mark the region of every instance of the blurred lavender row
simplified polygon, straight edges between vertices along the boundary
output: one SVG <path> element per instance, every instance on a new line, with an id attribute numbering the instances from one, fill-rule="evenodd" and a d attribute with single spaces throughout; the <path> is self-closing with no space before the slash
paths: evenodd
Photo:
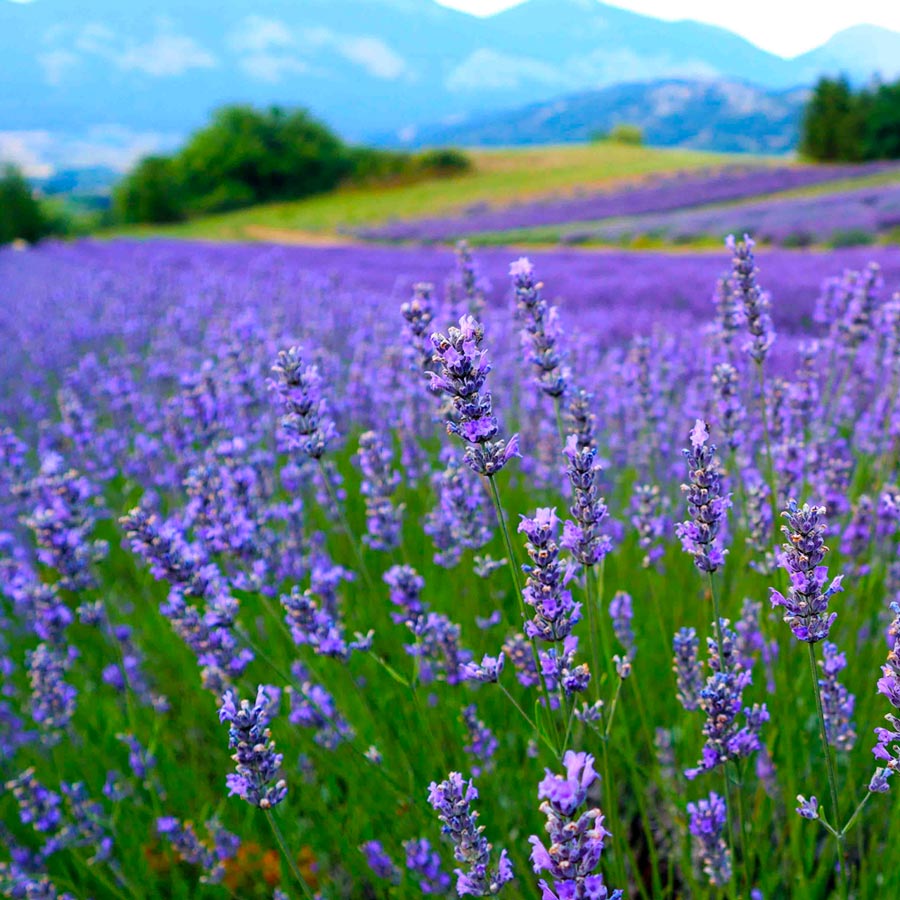
<path id="1" fill-rule="evenodd" d="M 564 245 L 592 241 L 613 242 L 638 235 L 657 237 L 677 242 L 729 233 L 753 233 L 761 241 L 778 245 L 800 247 L 823 242 L 865 244 L 873 241 L 878 234 L 900 226 L 900 184 L 852 190 L 822 196 L 764 200 L 731 206 L 644 215 L 594 228 L 573 229 L 560 237 Z"/>
<path id="2" fill-rule="evenodd" d="M 878 162 L 860 165 L 835 165 L 811 167 L 731 166 L 652 176 L 640 182 L 584 195 L 520 203 L 501 209 L 493 209 L 484 204 L 472 206 L 456 217 L 396 222 L 380 227 L 354 231 L 357 236 L 375 240 L 441 242 L 478 233 L 518 229 L 641 215 L 729 202 L 849 178 L 861 177 L 895 169 L 897 164 Z"/>

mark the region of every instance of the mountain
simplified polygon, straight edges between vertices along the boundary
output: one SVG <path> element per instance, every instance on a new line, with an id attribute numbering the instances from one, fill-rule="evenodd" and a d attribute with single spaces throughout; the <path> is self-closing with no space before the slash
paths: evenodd
<path id="1" fill-rule="evenodd" d="M 47 161 L 48 146 L 63 145 L 67 155 L 88 156 L 87 162 L 122 168 L 141 152 L 170 145 L 204 122 L 214 107 L 233 102 L 306 106 L 352 141 L 437 120 L 472 116 L 627 82 L 670 80 L 722 80 L 752 83 L 774 91 L 809 83 L 816 66 L 840 66 L 849 58 L 867 59 L 860 42 L 878 40 L 886 63 L 900 56 L 890 49 L 900 36 L 880 30 L 838 39 L 797 60 L 784 60 L 721 28 L 690 21 L 665 22 L 591 0 L 529 0 L 496 15 L 479 18 L 441 6 L 433 0 L 221 0 L 213 6 L 210 0 L 79 0 L 75 16 L 71 0 L 0 1 L 0 154 L 24 156 L 35 173 L 60 164 Z"/>
<path id="2" fill-rule="evenodd" d="M 874 74 L 889 82 L 900 77 L 900 33 L 871 25 L 858 25 L 839 32 L 823 45 L 792 60 L 804 82 L 810 83 L 822 73 L 832 74 L 845 73 L 853 82 L 866 83 Z"/>
<path id="3" fill-rule="evenodd" d="M 801 114 L 810 90 L 768 91 L 738 82 L 669 80 L 660 82 L 617 85 L 597 91 L 584 92 L 497 113 L 472 116 L 450 124 L 433 124 L 406 133 L 408 145 L 419 146 L 450 144 L 469 146 L 495 146 L 587 141 L 619 124 L 639 125 L 647 143 L 660 146 L 674 146 L 713 151 L 777 154 L 788 152 L 797 144 Z"/>

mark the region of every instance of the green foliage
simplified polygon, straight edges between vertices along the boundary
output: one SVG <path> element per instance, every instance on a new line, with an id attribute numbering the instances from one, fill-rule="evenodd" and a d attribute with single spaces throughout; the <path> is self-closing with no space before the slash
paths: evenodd
<path id="1" fill-rule="evenodd" d="M 11 165 L 7 165 L 0 174 L 0 245 L 10 243 L 18 239 L 35 242 L 53 231 L 52 223 L 45 214 L 27 181 L 18 169 Z"/>
<path id="2" fill-rule="evenodd" d="M 471 160 L 458 149 L 435 149 L 416 154 L 348 146 L 329 129 L 302 110 L 286 110 L 275 107 L 262 112 L 250 106 L 227 106 L 216 112 L 211 123 L 193 135 L 184 148 L 171 158 L 148 157 L 116 188 L 114 205 L 118 219 L 126 223 L 146 222 L 159 224 L 174 222 L 192 215 L 226 212 L 264 203 L 295 200 L 330 191 L 345 181 L 370 182 L 405 180 L 463 172 L 471 168 Z"/>
<path id="3" fill-rule="evenodd" d="M 837 248 L 869 245 L 875 242 L 874 235 L 864 229 L 856 228 L 849 229 L 840 229 L 835 231 L 832 235 L 829 242 L 830 246 Z"/>
<path id="4" fill-rule="evenodd" d="M 351 172 L 352 164 L 346 148 L 337 136 L 302 110 L 288 112 L 276 107 L 263 112 L 248 106 L 233 106 L 220 109 L 209 126 L 196 132 L 174 161 L 190 209 L 202 212 L 223 211 L 257 203 L 298 198 L 331 189 Z"/>
<path id="5" fill-rule="evenodd" d="M 421 172 L 439 175 L 446 175 L 461 174 L 472 169 L 472 161 L 463 151 L 455 148 L 436 148 L 424 151 L 416 155 L 413 160 L 414 167 Z"/>
<path id="6" fill-rule="evenodd" d="M 615 143 L 633 146 L 639 146 L 643 145 L 643 132 L 640 127 L 632 124 L 621 123 L 614 126 L 609 133 L 607 140 Z"/>
<path id="7" fill-rule="evenodd" d="M 166 157 L 152 156 L 143 159 L 131 173 L 116 187 L 113 197 L 113 208 L 118 219 L 127 223 L 146 222 L 161 224 L 180 221 L 184 216 L 179 194 L 179 183 L 172 160 Z"/>
<path id="8" fill-rule="evenodd" d="M 846 77 L 836 79 L 822 78 L 818 81 L 804 115 L 800 146 L 801 153 L 815 160 L 845 162 L 900 158 L 900 81 L 889 84 L 881 84 L 854 92 Z"/>

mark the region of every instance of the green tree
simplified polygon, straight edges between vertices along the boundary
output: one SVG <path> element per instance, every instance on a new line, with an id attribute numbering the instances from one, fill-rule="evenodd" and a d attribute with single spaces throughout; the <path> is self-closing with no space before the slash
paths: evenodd
<path id="1" fill-rule="evenodd" d="M 128 223 L 144 222 L 161 224 L 175 222 L 185 217 L 181 200 L 181 190 L 173 160 L 162 156 L 145 157 L 116 187 L 113 196 L 113 207 L 117 220 Z"/>
<path id="2" fill-rule="evenodd" d="M 0 174 L 0 245 L 19 239 L 35 242 L 50 232 L 50 224 L 26 179 L 14 165 L 6 165 Z"/>
<path id="3" fill-rule="evenodd" d="M 863 151 L 865 159 L 900 159 L 900 81 L 886 85 L 880 85 L 869 97 L 866 110 L 863 134 Z"/>
<path id="4" fill-rule="evenodd" d="M 323 125 L 301 110 L 288 112 L 279 108 L 260 111 L 248 106 L 230 106 L 219 110 L 209 126 L 195 133 L 175 159 L 187 202 L 192 210 L 210 212 L 275 200 L 294 199 L 334 188 L 352 169 L 351 158 L 343 142 Z"/>
<path id="5" fill-rule="evenodd" d="M 819 79 L 804 113 L 801 132 L 800 152 L 814 160 L 825 161 L 856 161 L 863 158 L 863 135 L 866 101 L 862 94 L 856 96 L 845 76 L 835 79 L 824 77 Z"/>

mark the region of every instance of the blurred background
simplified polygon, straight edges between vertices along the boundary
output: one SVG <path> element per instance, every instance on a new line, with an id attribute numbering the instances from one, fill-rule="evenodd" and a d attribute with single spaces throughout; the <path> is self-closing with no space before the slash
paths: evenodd
<path id="1" fill-rule="evenodd" d="M 900 175 L 889 162 L 900 154 L 900 6 L 876 1 L 841 5 L 759 2 L 751 10 L 698 0 L 677 3 L 643 0 L 612 5 L 589 0 L 269 0 L 82 0 L 75 9 L 69 0 L 0 1 L 0 242 L 35 241 L 48 234 L 155 234 L 304 243 L 367 241 L 448 241 L 464 236 L 473 242 L 647 246 L 716 244 L 726 230 L 752 230 L 765 242 L 796 246 L 894 241 L 900 221 Z M 823 210 L 835 227 L 822 227 Z"/>

